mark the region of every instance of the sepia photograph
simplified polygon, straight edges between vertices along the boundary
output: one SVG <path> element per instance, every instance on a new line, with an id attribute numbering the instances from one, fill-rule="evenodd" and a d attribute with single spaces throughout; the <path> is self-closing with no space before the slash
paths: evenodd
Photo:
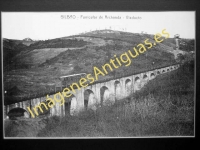
<path id="1" fill-rule="evenodd" d="M 3 113 L 3 139 L 52 139 L 115 138 L 140 138 L 195 137 L 195 107 L 196 103 L 195 94 L 196 84 L 195 80 L 196 40 L 195 11 L 85 11 L 17 12 L 1 12 L 2 50 L 3 103 L 2 107 Z"/>

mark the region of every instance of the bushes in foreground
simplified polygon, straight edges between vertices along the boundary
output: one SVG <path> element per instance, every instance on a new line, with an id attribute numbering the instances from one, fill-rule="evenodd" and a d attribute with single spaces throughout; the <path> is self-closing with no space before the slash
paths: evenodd
<path id="1" fill-rule="evenodd" d="M 142 136 L 170 136 L 193 135 L 193 107 L 189 106 L 177 106 L 173 104 L 171 100 L 169 95 L 164 98 L 164 97 L 158 101 L 158 97 L 154 97 L 151 93 L 145 97 L 141 97 L 137 99 L 131 98 L 130 103 L 117 103 L 112 106 L 105 106 L 96 110 L 96 112 L 92 111 L 88 111 L 84 112 L 79 116 L 71 117 L 70 116 L 62 118 L 56 117 L 49 118 L 49 122 L 46 127 L 39 132 L 38 136 L 41 137 L 107 137 Z"/>

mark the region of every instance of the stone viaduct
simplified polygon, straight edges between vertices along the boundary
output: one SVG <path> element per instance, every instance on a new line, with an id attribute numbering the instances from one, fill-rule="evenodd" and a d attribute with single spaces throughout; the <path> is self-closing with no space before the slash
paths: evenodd
<path id="1" fill-rule="evenodd" d="M 80 112 L 85 109 L 91 109 L 95 110 L 98 106 L 105 105 L 109 105 L 113 104 L 117 100 L 128 97 L 128 96 L 136 91 L 141 89 L 148 81 L 153 79 L 157 76 L 177 69 L 181 66 L 179 64 L 175 64 L 175 65 L 170 66 L 145 72 L 125 77 L 123 77 L 116 79 L 112 79 L 108 81 L 104 82 L 97 83 L 90 85 L 85 88 L 81 88 L 80 90 L 76 90 L 76 93 L 71 96 L 70 98 L 66 98 L 65 100 L 65 104 L 61 106 L 60 107 L 60 103 L 56 103 L 54 107 L 48 109 L 48 116 L 53 116 L 55 115 L 60 116 L 64 116 L 67 114 L 74 115 Z M 25 109 L 27 113 L 26 117 L 31 117 L 27 110 L 27 107 L 33 107 L 46 100 L 46 95 L 43 97 L 37 98 L 20 102 L 4 106 L 5 112 L 7 115 L 10 110 L 17 107 Z M 53 99 L 54 94 L 50 95 L 48 96 Z M 61 88 L 60 92 L 61 91 L 63 87 L 59 87 L 57 88 Z"/>

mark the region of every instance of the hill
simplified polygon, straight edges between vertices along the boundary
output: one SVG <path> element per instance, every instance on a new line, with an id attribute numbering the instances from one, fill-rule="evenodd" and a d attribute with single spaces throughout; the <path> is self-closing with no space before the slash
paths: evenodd
<path id="1" fill-rule="evenodd" d="M 46 91 L 50 88 L 53 88 L 58 79 L 62 75 L 66 75 L 83 72 L 88 73 L 92 73 L 94 66 L 101 66 L 107 62 L 116 55 L 119 56 L 143 41 L 148 38 L 152 43 L 154 42 L 153 35 L 133 33 L 109 30 L 98 30 L 87 33 L 43 41 L 36 41 L 28 46 L 23 44 L 22 43 L 6 39 L 4 43 L 4 49 L 5 53 L 10 51 L 9 55 L 4 59 L 5 61 L 4 66 L 6 66 L 4 73 L 4 85 L 6 90 L 16 86 L 21 90 L 28 93 L 36 93 L 40 91 Z M 174 47 L 175 43 L 174 39 L 169 38 L 160 43 L 157 44 L 140 56 L 134 59 L 129 67 L 124 66 L 110 73 L 106 77 L 111 77 L 123 74 L 130 74 L 128 73 L 143 71 L 158 67 L 166 66 L 176 62 L 174 55 Z M 188 45 L 192 45 L 191 40 L 185 41 Z M 183 50 L 187 51 L 186 47 L 183 47 Z M 8 57 L 10 54 L 13 57 Z"/>
<path id="2" fill-rule="evenodd" d="M 10 66 L 12 62 L 12 58 L 18 54 L 26 48 L 26 45 L 23 45 L 20 40 L 5 39 L 4 37 L 3 42 L 3 62 L 4 66 L 3 64 L 4 70 L 5 68 Z"/>
<path id="3" fill-rule="evenodd" d="M 27 38 L 26 38 L 22 40 L 9 39 L 3 38 L 3 61 L 4 65 L 3 66 L 5 70 L 6 68 L 11 66 L 12 63 L 16 63 L 14 62 L 13 61 L 13 57 L 14 57 L 18 54 L 19 54 L 24 51 L 26 51 L 29 45 L 35 43 L 36 41 L 31 40 L 33 39 Z"/>

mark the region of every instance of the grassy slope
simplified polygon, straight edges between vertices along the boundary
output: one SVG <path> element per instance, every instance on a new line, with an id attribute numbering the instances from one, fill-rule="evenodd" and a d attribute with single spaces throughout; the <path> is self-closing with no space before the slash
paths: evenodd
<path id="1" fill-rule="evenodd" d="M 27 132 L 26 134 L 22 134 L 17 128 L 16 124 L 11 122 L 6 126 L 7 136 L 22 136 L 36 135 L 40 137 L 111 137 L 134 136 L 171 136 L 194 135 L 194 62 L 186 64 L 179 69 L 178 70 L 161 75 L 151 81 L 140 91 L 132 95 L 128 98 L 122 100 L 116 103 L 112 106 L 106 106 L 98 108 L 96 112 L 90 111 L 86 111 L 75 117 L 67 116 L 63 118 L 53 117 L 45 120 L 47 124 L 45 128 L 40 128 L 32 133 Z M 15 135 L 12 134 L 15 130 Z M 11 130 L 7 130 L 8 127 Z"/>
<path id="2" fill-rule="evenodd" d="M 147 38 L 151 39 L 151 42 L 153 42 L 153 35 L 144 35 L 129 33 L 121 32 L 121 35 L 115 34 L 92 34 L 88 33 L 84 35 L 78 35 L 74 37 L 69 37 L 44 41 L 39 41 L 27 47 L 27 46 L 21 49 L 19 44 L 17 47 L 21 52 L 12 59 L 14 66 L 16 65 L 18 67 L 13 70 L 11 66 L 11 71 L 4 72 L 4 89 L 6 90 L 16 85 L 22 91 L 24 91 L 24 95 L 23 98 L 27 98 L 30 94 L 37 95 L 41 95 L 45 96 L 50 90 L 54 90 L 55 83 L 59 82 L 58 78 L 63 75 L 74 74 L 82 72 L 89 73 L 93 73 L 93 67 L 96 66 L 100 68 L 112 58 L 115 54 L 119 57 L 123 53 L 128 51 L 130 49 L 131 51 L 133 47 L 142 42 Z M 148 50 L 144 54 L 140 54 L 137 58 L 131 60 L 132 62 L 130 66 L 126 67 L 124 65 L 118 69 L 114 69 L 113 72 L 108 71 L 109 74 L 101 78 L 99 76 L 99 80 L 108 78 L 112 78 L 114 76 L 122 76 L 133 73 L 142 72 L 158 67 L 169 65 L 175 61 L 173 55 L 167 52 L 167 50 L 159 46 L 162 44 L 157 44 L 157 45 Z M 174 47 L 174 39 L 167 39 L 162 42 L 163 44 Z M 18 97 L 12 98 L 7 100 L 6 102 L 15 102 L 22 99 Z M 31 64 L 36 68 L 25 68 Z M 9 44 L 4 46 L 10 47 Z M 154 66 L 151 62 L 155 62 Z"/>
<path id="3" fill-rule="evenodd" d="M 115 54 L 118 56 L 132 48 L 135 45 L 143 41 L 146 37 L 153 38 L 147 35 L 142 36 L 135 34 L 127 33 L 123 33 L 120 35 L 110 34 L 106 34 L 95 35 L 91 35 L 96 37 L 100 37 L 104 44 L 100 46 L 96 43 L 91 44 L 90 42 L 82 40 L 73 40 L 65 39 L 61 40 L 57 39 L 46 41 L 40 41 L 33 44 L 28 48 L 27 52 L 19 55 L 20 59 L 17 60 L 23 65 L 21 66 L 26 66 L 26 60 L 29 64 L 38 62 L 39 66 L 35 68 L 23 69 L 17 69 L 5 73 L 5 79 L 4 77 L 5 85 L 6 89 L 13 86 L 17 84 L 20 90 L 30 92 L 44 91 L 47 89 L 45 87 L 57 81 L 56 77 L 57 78 L 62 75 L 64 75 L 82 72 L 91 73 L 93 72 L 93 66 L 100 66 L 108 62 Z M 127 74 L 134 71 L 142 71 L 147 70 L 156 66 L 160 66 L 167 65 L 174 61 L 172 55 L 160 50 L 158 45 L 148 50 L 148 51 L 143 54 L 132 60 L 131 66 L 127 67 L 121 67 L 108 75 L 109 76 L 117 75 L 122 72 Z M 78 46 L 77 49 L 70 50 L 64 51 L 63 48 L 53 48 L 49 49 L 50 54 L 46 53 L 47 47 L 62 46 L 67 44 L 71 47 Z M 78 48 L 86 44 L 91 46 L 81 49 Z M 44 49 L 33 50 L 35 48 L 39 48 L 39 47 Z M 154 66 L 151 65 L 153 61 L 156 62 Z M 89 34 L 87 34 L 87 36 L 92 36 Z M 57 53 L 53 53 L 54 50 Z M 46 57 L 40 57 L 44 55 Z M 73 66 L 69 66 L 70 63 Z"/>

